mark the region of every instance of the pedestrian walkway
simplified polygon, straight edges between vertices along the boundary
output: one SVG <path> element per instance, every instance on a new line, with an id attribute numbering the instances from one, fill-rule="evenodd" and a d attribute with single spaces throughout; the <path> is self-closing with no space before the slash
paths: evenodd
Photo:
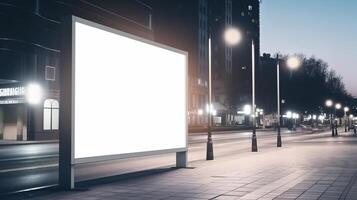
<path id="1" fill-rule="evenodd" d="M 340 133 L 339 137 L 329 137 L 329 133 L 326 132 L 317 137 L 286 144 L 283 148 L 270 147 L 260 149 L 257 153 L 246 152 L 217 158 L 213 161 L 198 161 L 190 163 L 190 169 L 175 169 L 138 178 L 118 181 L 106 184 L 92 186 L 88 191 L 80 192 L 60 192 L 38 197 L 32 199 L 44 200 L 48 199 L 65 200 L 71 199 L 100 200 L 116 199 L 120 200 L 161 199 L 165 200 L 198 199 L 232 200 L 237 199 L 251 200 L 256 199 L 263 200 L 274 199 L 279 200 L 304 199 L 308 200 L 319 199 L 331 200 L 342 199 L 357 199 L 357 138 L 349 134 Z"/>

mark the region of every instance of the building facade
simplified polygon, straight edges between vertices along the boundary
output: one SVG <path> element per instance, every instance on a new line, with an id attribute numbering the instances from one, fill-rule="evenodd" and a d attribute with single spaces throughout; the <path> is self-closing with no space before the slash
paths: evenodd
<path id="1" fill-rule="evenodd" d="M 168 1 L 154 0 L 150 0 L 153 7 L 153 22 L 154 38 L 157 42 L 166 44 L 189 52 L 189 122 L 190 127 L 201 126 L 206 126 L 207 122 L 208 90 L 208 38 L 211 37 L 212 41 L 212 96 L 213 108 L 215 111 L 214 121 L 221 125 L 230 125 L 242 120 L 237 118 L 237 110 L 240 110 L 246 104 L 251 104 L 251 39 L 255 41 L 256 50 L 255 48 L 256 66 L 259 66 L 259 9 L 260 1 L 256 0 L 242 0 L 238 1 L 228 0 L 198 0 L 190 1 L 172 0 Z M 223 34 L 225 29 L 232 26 L 241 30 L 243 37 L 243 41 L 239 44 L 233 47 L 226 45 L 223 39 Z"/>
<path id="2" fill-rule="evenodd" d="M 0 97 L 0 140 L 36 140 L 57 139 L 59 134 L 58 125 L 58 112 L 61 107 L 59 70 L 61 66 L 60 56 L 61 22 L 65 16 L 73 15 L 102 24 L 189 52 L 189 99 L 188 111 L 190 127 L 205 126 L 207 122 L 208 92 L 208 38 L 212 37 L 212 83 L 214 118 L 215 123 L 221 125 L 230 125 L 242 120 L 236 116 L 238 110 L 242 109 L 244 104 L 250 103 L 251 95 L 251 38 L 256 42 L 256 58 L 259 59 L 259 0 L 195 0 L 191 1 L 173 0 L 168 1 L 158 0 L 105 0 L 83 0 L 79 1 L 63 0 L 0 0 L 1 18 L 2 29 L 0 31 L 0 89 L 8 94 Z M 32 105 L 28 104 L 25 93 L 21 94 L 13 91 L 25 89 L 32 83 L 36 83 L 42 86 L 43 94 L 39 104 Z M 223 30 L 230 26 L 237 27 L 243 34 L 243 41 L 236 46 L 232 47 L 226 45 L 223 39 Z"/>
<path id="3" fill-rule="evenodd" d="M 0 140 L 37 140 L 58 139 L 58 117 L 61 106 L 59 80 L 60 82 L 59 69 L 61 65 L 60 59 L 61 21 L 65 16 L 73 15 L 90 20 L 127 32 L 149 39 L 153 39 L 153 32 L 151 26 L 152 7 L 141 1 L 121 0 L 120 2 L 113 0 L 102 1 L 96 0 L 73 1 L 69 0 L 0 0 L 0 22 L 2 26 L 0 33 Z M 38 104 L 29 104 L 25 90 L 29 90 L 28 86 L 35 83 L 42 87 L 42 94 Z"/>

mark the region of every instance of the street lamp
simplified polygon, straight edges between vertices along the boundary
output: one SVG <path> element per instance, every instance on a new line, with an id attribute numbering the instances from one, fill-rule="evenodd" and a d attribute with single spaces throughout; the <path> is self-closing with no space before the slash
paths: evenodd
<path id="1" fill-rule="evenodd" d="M 298 57 L 294 56 L 290 57 L 287 59 L 287 65 L 290 69 L 294 70 L 298 68 L 299 68 L 299 67 L 301 64 L 300 59 Z"/>
<path id="2" fill-rule="evenodd" d="M 325 104 L 327 107 L 331 107 L 333 105 L 333 101 L 331 100 L 326 100 Z"/>
<path id="3" fill-rule="evenodd" d="M 227 28 L 224 34 L 224 39 L 226 43 L 227 44 L 231 46 L 233 46 L 237 44 L 242 40 L 242 36 L 241 32 L 237 29 L 233 27 L 229 27 L 231 28 Z"/>
<path id="4" fill-rule="evenodd" d="M 251 39 L 252 59 L 252 112 L 255 116 L 256 109 L 255 98 L 255 49 L 254 38 Z M 254 116 L 252 116 L 252 120 L 253 124 L 252 129 L 252 152 L 257 152 L 258 150 L 257 144 L 256 129 L 256 117 Z"/>
<path id="5" fill-rule="evenodd" d="M 349 120 L 347 116 L 347 111 L 348 113 L 349 109 L 348 107 L 344 107 L 344 120 L 345 132 L 349 131 L 347 129 L 347 125 Z"/>
<path id="6" fill-rule="evenodd" d="M 277 147 L 282 147 L 281 130 L 281 113 L 280 88 L 280 70 L 279 57 L 277 54 L 277 120 Z M 300 65 L 300 60 L 296 57 L 289 57 L 287 60 L 287 64 L 288 68 L 293 69 L 297 69 Z"/>
<path id="7" fill-rule="evenodd" d="M 329 99 L 330 100 L 326 100 L 325 104 L 328 108 L 330 112 L 330 125 L 332 133 L 332 136 L 336 135 L 334 133 L 334 125 L 332 121 L 332 111 L 333 101 Z"/>
<path id="8" fill-rule="evenodd" d="M 197 112 L 199 116 L 203 115 L 203 110 L 201 109 L 200 108 Z"/>
<path id="9" fill-rule="evenodd" d="M 256 119 L 255 115 L 256 111 L 255 96 L 255 49 L 254 38 L 251 39 L 252 59 L 252 108 L 251 112 L 253 113 L 252 120 L 253 125 L 252 126 L 252 152 L 257 152 L 258 150 L 257 146 L 256 127 Z M 238 44 L 242 40 L 242 36 L 239 30 L 233 27 L 227 28 L 224 34 L 225 43 L 231 46 Z"/>
<path id="10" fill-rule="evenodd" d="M 337 110 L 341 109 L 342 107 L 343 106 L 339 103 L 336 103 L 335 106 L 335 116 L 338 120 L 337 115 Z M 336 119 L 335 121 L 335 135 L 338 136 L 338 132 L 337 127 L 338 129 L 338 123 Z"/>
<path id="11" fill-rule="evenodd" d="M 206 156 L 206 160 L 213 160 L 214 158 L 213 150 L 212 131 L 211 129 L 212 125 L 212 111 L 211 113 L 212 107 L 211 109 L 212 101 L 212 55 L 211 34 L 211 30 L 209 30 L 208 47 L 208 83 L 208 104 L 211 105 L 207 108 L 209 109 L 208 114 L 208 126 L 207 145 Z M 226 44 L 232 46 L 238 44 L 241 40 L 242 36 L 240 31 L 234 27 L 230 27 L 225 30 L 224 35 L 224 39 Z"/>
<path id="12" fill-rule="evenodd" d="M 26 99 L 29 104 L 36 104 L 40 103 L 41 100 L 43 95 L 42 87 L 37 83 L 29 83 L 26 88 L 26 92 L 25 90 L 26 95 Z"/>

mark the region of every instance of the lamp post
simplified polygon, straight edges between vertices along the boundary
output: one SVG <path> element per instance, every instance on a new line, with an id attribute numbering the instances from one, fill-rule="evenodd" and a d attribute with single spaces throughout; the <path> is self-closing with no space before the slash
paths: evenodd
<path id="1" fill-rule="evenodd" d="M 354 115 L 352 114 L 350 114 L 348 118 L 348 129 L 349 131 L 352 125 L 353 127 L 353 121 Z"/>
<path id="2" fill-rule="evenodd" d="M 277 55 L 277 147 L 282 147 L 281 132 L 280 128 L 281 124 L 281 119 L 280 100 L 280 70 L 279 59 L 279 55 Z"/>
<path id="3" fill-rule="evenodd" d="M 254 40 L 253 37 L 251 41 L 252 55 L 252 124 L 252 152 L 257 152 L 258 150 L 257 144 L 256 129 L 256 119 L 255 112 L 256 108 L 255 101 L 255 49 Z"/>
<path id="4" fill-rule="evenodd" d="M 281 113 L 280 88 L 280 68 L 279 59 L 279 55 L 277 55 L 277 95 L 277 147 L 282 147 L 281 130 Z M 287 66 L 291 69 L 293 70 L 298 68 L 300 65 L 300 60 L 296 57 L 291 57 L 287 59 Z"/>
<path id="5" fill-rule="evenodd" d="M 209 34 L 208 43 L 208 94 L 208 126 L 207 143 L 206 156 L 206 160 L 214 160 L 213 146 L 212 135 L 212 105 L 212 52 L 211 37 L 211 33 Z M 236 45 L 240 42 L 242 37 L 241 32 L 237 29 L 233 27 L 232 27 L 225 29 L 224 37 L 225 43 L 230 46 Z"/>
<path id="6" fill-rule="evenodd" d="M 348 107 L 344 107 L 344 120 L 345 132 L 347 132 L 347 122 L 348 120 L 347 113 L 349 110 L 349 108 Z"/>
<path id="7" fill-rule="evenodd" d="M 337 110 L 341 109 L 342 105 L 339 103 L 338 102 L 335 106 L 335 116 L 337 119 Z M 338 123 L 336 119 L 335 121 L 335 136 L 338 136 L 338 132 L 337 127 L 338 129 Z"/>
<path id="8" fill-rule="evenodd" d="M 335 134 L 334 133 L 334 125 L 332 121 L 332 111 L 333 101 L 331 100 L 326 100 L 325 104 L 328 108 L 330 112 L 329 116 L 330 115 L 329 119 L 330 117 L 330 125 L 332 133 L 332 138 Z"/>

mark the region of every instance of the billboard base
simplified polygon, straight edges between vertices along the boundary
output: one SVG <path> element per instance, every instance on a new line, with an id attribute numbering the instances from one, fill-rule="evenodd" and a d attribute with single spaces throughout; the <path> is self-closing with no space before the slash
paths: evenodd
<path id="1" fill-rule="evenodd" d="M 63 167 L 64 162 L 61 162 L 62 166 L 62 167 L 60 170 L 60 180 L 59 184 L 61 189 L 63 190 L 72 191 L 85 191 L 90 190 L 86 187 L 81 187 L 75 186 L 74 167 L 76 165 L 71 164 L 71 167 Z M 187 151 L 184 151 L 180 152 L 176 152 L 176 167 L 174 168 L 187 168 Z"/>
<path id="2" fill-rule="evenodd" d="M 176 152 L 176 167 L 179 168 L 186 168 L 187 166 L 187 151 L 183 151 L 185 152 Z"/>

